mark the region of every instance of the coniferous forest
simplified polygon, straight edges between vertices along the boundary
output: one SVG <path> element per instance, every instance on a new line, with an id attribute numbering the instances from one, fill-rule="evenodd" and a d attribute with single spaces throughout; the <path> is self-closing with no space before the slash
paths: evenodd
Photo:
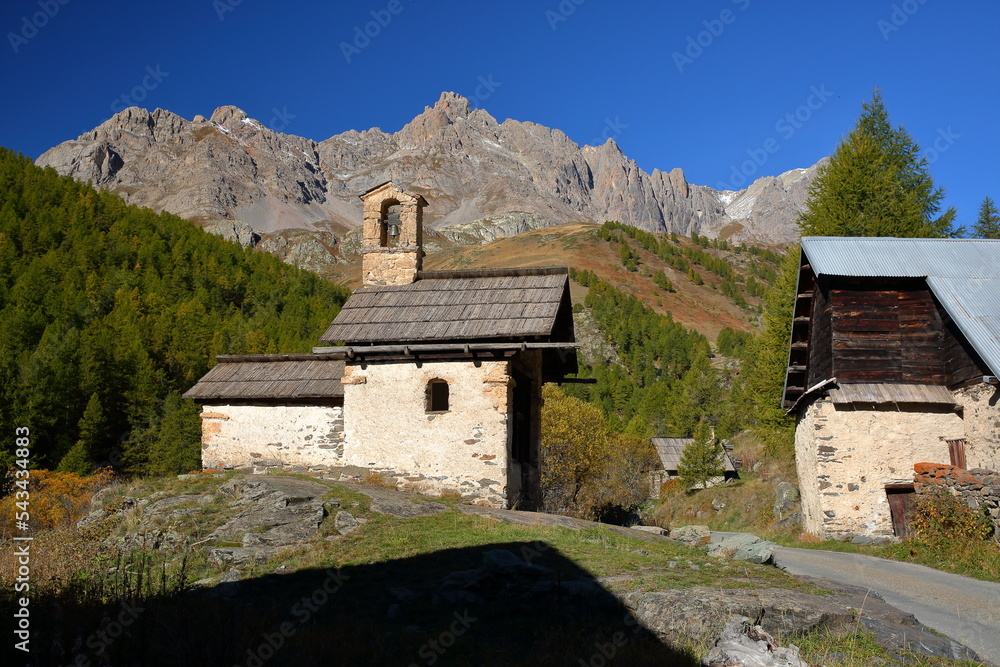
<path id="1" fill-rule="evenodd" d="M 179 396 L 213 365 L 215 355 L 228 354 L 308 351 L 347 298 L 346 290 L 270 256 L 215 237 L 176 216 L 127 205 L 119 198 L 35 165 L 22 155 L 0 148 L 0 432 L 13 433 L 16 426 L 29 426 L 32 437 L 32 466 L 84 472 L 95 466 L 111 464 L 129 473 L 176 473 L 200 467 L 200 424 L 197 405 Z"/>
<path id="2" fill-rule="evenodd" d="M 593 378 L 594 384 L 571 385 L 565 390 L 569 394 L 597 404 L 609 420 L 613 429 L 637 436 L 686 436 L 692 433 L 696 424 L 704 417 L 720 427 L 727 437 L 732 434 L 730 421 L 731 409 L 725 398 L 726 388 L 732 379 L 729 374 L 712 366 L 710 359 L 711 346 L 705 336 L 686 328 L 668 315 L 658 314 L 635 297 L 625 293 L 599 278 L 592 272 L 571 270 L 571 279 L 590 289 L 584 302 L 601 331 L 614 346 L 622 364 L 590 365 L 581 362 L 580 378 Z"/>

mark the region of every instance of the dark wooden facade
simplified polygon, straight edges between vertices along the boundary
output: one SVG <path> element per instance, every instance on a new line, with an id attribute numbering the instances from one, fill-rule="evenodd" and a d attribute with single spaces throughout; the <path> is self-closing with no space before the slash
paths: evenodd
<path id="1" fill-rule="evenodd" d="M 793 319 L 792 334 L 784 400 L 784 406 L 789 409 L 809 388 L 832 378 L 840 384 L 867 383 L 934 385 L 956 387 L 977 380 L 990 372 L 937 302 L 923 278 L 859 277 L 815 276 L 809 264 L 802 264 Z"/>

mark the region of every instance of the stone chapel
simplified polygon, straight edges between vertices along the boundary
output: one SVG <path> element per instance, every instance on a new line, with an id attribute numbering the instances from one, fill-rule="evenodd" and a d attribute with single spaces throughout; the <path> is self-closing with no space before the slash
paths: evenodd
<path id="1" fill-rule="evenodd" d="M 422 271 L 424 198 L 386 182 L 363 193 L 363 285 L 352 294 L 311 353 L 225 356 L 184 395 L 202 404 L 202 463 L 204 468 L 287 469 L 331 473 L 356 478 L 370 470 L 404 487 L 431 494 L 455 492 L 480 504 L 533 510 L 540 504 L 539 469 L 541 386 L 578 370 L 566 267 L 433 271 Z"/>

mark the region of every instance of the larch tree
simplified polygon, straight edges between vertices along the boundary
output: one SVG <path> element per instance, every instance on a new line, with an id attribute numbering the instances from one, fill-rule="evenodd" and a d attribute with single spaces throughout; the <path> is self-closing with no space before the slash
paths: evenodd
<path id="1" fill-rule="evenodd" d="M 93 468 L 93 453 L 98 447 L 103 434 L 105 420 L 101 404 L 98 396 L 95 392 L 90 397 L 82 417 L 79 422 L 79 438 L 73 446 L 61 460 L 57 470 L 61 472 L 71 472 L 81 475 L 88 475 Z"/>
<path id="2" fill-rule="evenodd" d="M 686 489 L 697 485 L 707 488 L 708 482 L 714 478 L 723 476 L 725 472 L 722 449 L 711 428 L 706 420 L 701 420 L 695 428 L 693 441 L 685 447 L 678 465 L 678 474 L 681 483 Z"/>
<path id="3" fill-rule="evenodd" d="M 961 232 L 953 227 L 956 211 L 951 207 L 939 215 L 945 190 L 934 186 L 927 159 L 921 155 L 921 149 L 904 128 L 892 126 L 880 93 L 876 90 L 871 101 L 863 104 L 861 114 L 854 128 L 838 145 L 828 163 L 820 168 L 811 186 L 805 209 L 799 216 L 799 225 L 803 236 L 949 237 Z"/>
<path id="4" fill-rule="evenodd" d="M 993 200 L 987 195 L 982 202 L 976 222 L 973 228 L 973 235 L 975 238 L 988 239 L 1000 239 L 1000 214 Z"/>

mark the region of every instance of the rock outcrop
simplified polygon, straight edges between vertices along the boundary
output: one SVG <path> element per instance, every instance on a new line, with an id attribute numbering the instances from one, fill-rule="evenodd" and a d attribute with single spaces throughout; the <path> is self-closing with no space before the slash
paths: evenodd
<path id="1" fill-rule="evenodd" d="M 130 203 L 179 214 L 243 244 L 253 244 L 254 234 L 263 237 L 262 247 L 273 250 L 267 235 L 291 228 L 327 232 L 357 226 L 361 220 L 359 194 L 390 179 L 432 200 L 424 221 L 457 242 L 480 243 L 551 224 L 616 220 L 648 230 L 776 243 L 795 239 L 794 215 L 803 202 L 815 168 L 793 170 L 779 176 L 760 178 L 744 191 L 721 191 L 689 183 L 680 167 L 646 174 L 610 139 L 601 146 L 579 146 L 560 130 L 510 119 L 500 122 L 455 93 L 443 93 L 438 101 L 393 135 L 374 128 L 364 131 L 351 130 L 320 142 L 272 131 L 235 106 L 221 106 L 207 119 L 199 115 L 192 122 L 168 111 L 129 107 L 89 132 L 46 151 L 36 162 L 119 194 Z M 285 238 L 286 243 L 315 243 L 310 238 Z M 285 257 L 300 262 L 299 254 L 285 250 Z M 305 263 L 316 263 L 312 252 L 305 252 Z"/>
<path id="2" fill-rule="evenodd" d="M 363 587 L 351 593 L 386 602 L 387 632 L 403 631 L 439 610 L 465 610 L 478 619 L 498 609 L 513 619 L 547 605 L 560 613 L 580 614 L 584 618 L 612 618 L 618 649 L 648 633 L 651 647 L 668 647 L 684 637 L 715 635 L 735 616 L 757 619 L 747 628 L 728 628 L 704 664 L 734 664 L 718 661 L 748 654 L 764 640 L 763 664 L 794 665 L 795 653 L 767 642 L 766 633 L 784 640 L 816 629 L 834 634 L 854 632 L 862 624 L 883 647 L 951 658 L 976 659 L 976 655 L 957 642 L 936 634 L 866 589 L 845 586 L 826 580 L 814 580 L 815 587 L 830 591 L 824 595 L 790 587 L 714 588 L 699 586 L 661 590 L 634 589 L 630 575 L 597 578 L 574 566 L 546 542 L 521 540 L 472 550 L 454 549 L 381 563 L 355 565 L 343 572 L 325 571 L 339 581 L 366 581 L 365 569 L 378 580 L 378 590 Z M 160 550 L 177 556 L 203 549 L 217 574 L 195 582 L 191 592 L 200 605 L 212 600 L 251 608 L 291 597 L 291 604 L 320 589 L 304 570 L 292 576 L 283 562 L 270 574 L 259 570 L 262 563 L 274 564 L 277 557 L 307 549 L 328 549 L 331 541 L 353 540 L 369 531 L 392 530 L 396 522 L 456 511 L 519 526 L 594 531 L 594 523 L 569 517 L 461 504 L 454 507 L 426 498 L 381 487 L 331 483 L 299 476 L 204 473 L 181 476 L 183 489 L 150 493 L 144 488 L 109 487 L 94 496 L 91 512 L 79 525 L 94 528 L 110 552 L 135 547 Z M 605 525 L 601 530 L 651 543 L 663 541 L 662 528 L 643 531 Z M 745 536 L 738 542 L 755 544 L 756 536 Z M 380 521 L 376 515 L 392 517 L 392 522 Z M 688 532 L 700 536 L 702 526 Z M 594 537 L 581 541 L 603 543 Z"/>

